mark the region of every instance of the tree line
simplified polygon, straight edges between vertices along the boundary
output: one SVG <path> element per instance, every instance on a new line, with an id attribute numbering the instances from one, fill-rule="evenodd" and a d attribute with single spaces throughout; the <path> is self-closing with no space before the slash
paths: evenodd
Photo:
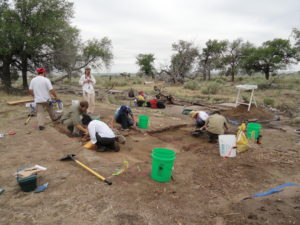
<path id="1" fill-rule="evenodd" d="M 244 73 L 251 75 L 256 72 L 263 73 L 267 80 L 280 69 L 284 69 L 291 64 L 297 64 L 300 60 L 300 30 L 296 29 L 292 31 L 293 45 L 289 39 L 283 39 L 277 38 L 264 42 L 260 46 L 256 46 L 248 41 L 244 41 L 240 38 L 232 41 L 224 40 L 208 40 L 202 49 L 191 42 L 180 40 L 172 45 L 173 54 L 172 54 L 169 65 L 166 65 L 159 69 L 155 69 L 154 64 L 155 58 L 154 54 L 139 54 L 136 58 L 136 62 L 140 68 L 140 73 L 154 78 L 154 74 L 167 77 L 172 83 L 182 83 L 187 79 L 192 79 L 198 76 L 203 76 L 203 80 L 210 80 L 212 71 L 225 76 L 230 76 L 233 82 L 237 73 Z"/>
<path id="2" fill-rule="evenodd" d="M 34 72 L 36 67 L 44 67 L 49 71 L 56 71 L 65 72 L 69 78 L 73 73 L 89 65 L 95 67 L 109 66 L 113 58 L 111 40 L 106 37 L 99 39 L 94 39 L 83 42 L 80 38 L 80 32 L 76 27 L 71 25 L 71 20 L 74 14 L 73 7 L 73 3 L 66 0 L 0 0 L 0 78 L 6 90 L 9 91 L 12 86 L 12 81 L 19 77 L 18 71 L 21 71 L 23 88 L 28 88 L 27 75 L 28 71 Z"/>

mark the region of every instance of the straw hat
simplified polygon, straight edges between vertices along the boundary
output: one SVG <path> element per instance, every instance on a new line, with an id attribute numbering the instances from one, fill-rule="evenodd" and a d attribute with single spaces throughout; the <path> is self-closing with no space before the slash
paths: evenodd
<path id="1" fill-rule="evenodd" d="M 191 111 L 189 114 L 190 117 L 193 118 L 199 113 L 196 111 Z"/>

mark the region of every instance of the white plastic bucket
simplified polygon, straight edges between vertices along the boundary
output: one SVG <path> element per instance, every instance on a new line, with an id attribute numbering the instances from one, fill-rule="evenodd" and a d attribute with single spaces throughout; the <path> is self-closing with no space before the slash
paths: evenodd
<path id="1" fill-rule="evenodd" d="M 223 157 L 236 157 L 236 136 L 234 135 L 219 135 L 219 140 L 220 156 Z"/>
<path id="2" fill-rule="evenodd" d="M 78 105 L 79 104 L 79 100 L 72 100 L 72 105 Z"/>

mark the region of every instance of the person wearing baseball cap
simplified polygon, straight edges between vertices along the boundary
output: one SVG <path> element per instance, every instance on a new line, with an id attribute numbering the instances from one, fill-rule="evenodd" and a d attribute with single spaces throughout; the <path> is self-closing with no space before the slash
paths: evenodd
<path id="1" fill-rule="evenodd" d="M 47 111 L 52 121 L 54 121 L 58 119 L 55 114 L 50 104 L 51 99 L 50 94 L 55 98 L 53 99 L 59 99 L 50 81 L 46 76 L 46 70 L 43 68 L 38 68 L 37 71 L 38 76 L 37 76 L 31 80 L 29 88 L 29 92 L 34 98 L 35 104 L 36 102 L 37 118 L 39 130 L 44 130 L 45 118 L 44 112 Z"/>

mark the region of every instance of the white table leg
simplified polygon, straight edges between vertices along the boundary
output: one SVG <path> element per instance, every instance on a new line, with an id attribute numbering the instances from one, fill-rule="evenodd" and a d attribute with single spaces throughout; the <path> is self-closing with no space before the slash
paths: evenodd
<path id="1" fill-rule="evenodd" d="M 248 108 L 248 111 L 250 111 L 251 106 L 254 93 L 254 89 L 252 89 L 251 95 Z"/>
<path id="2" fill-rule="evenodd" d="M 238 89 L 238 94 L 237 95 L 235 107 L 239 106 L 238 105 L 240 94 L 240 90 L 242 89 Z"/>

